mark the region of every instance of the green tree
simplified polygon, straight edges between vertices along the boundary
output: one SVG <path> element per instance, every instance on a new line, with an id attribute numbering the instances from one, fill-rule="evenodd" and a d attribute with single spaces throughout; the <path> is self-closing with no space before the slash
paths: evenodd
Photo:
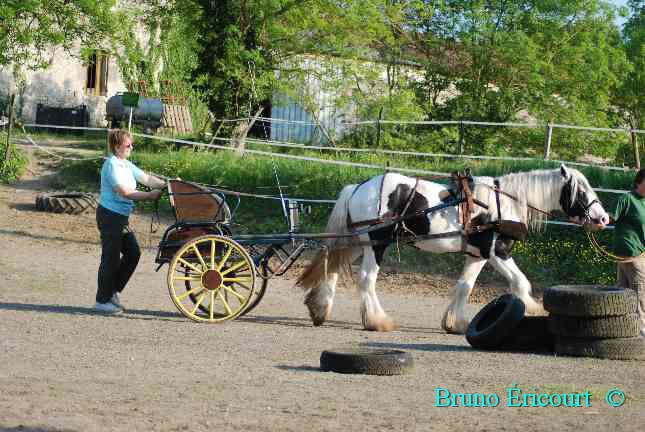
<path id="1" fill-rule="evenodd" d="M 39 69 L 47 67 L 53 54 L 51 49 L 61 47 L 70 52 L 78 42 L 91 46 L 100 46 L 106 36 L 110 35 L 114 27 L 114 16 L 112 9 L 116 0 L 4 0 L 0 5 L 0 66 L 12 65 L 18 68 Z"/>
<path id="2" fill-rule="evenodd" d="M 319 80 L 324 90 L 339 93 L 338 100 L 346 102 L 361 95 L 371 97 L 373 92 L 363 92 L 355 80 L 360 76 L 362 80 L 375 78 L 379 73 L 365 61 L 374 61 L 380 48 L 382 57 L 395 52 L 384 48 L 393 41 L 386 40 L 391 33 L 386 26 L 389 0 L 358 0 L 350 2 L 339 0 L 250 0 L 243 2 L 228 0 L 214 2 L 206 0 L 192 0 L 182 6 L 191 12 L 183 15 L 194 17 L 191 27 L 196 35 L 199 48 L 198 65 L 193 74 L 197 88 L 202 92 L 213 115 L 219 118 L 242 118 L 253 117 L 260 113 L 264 103 L 279 93 L 294 97 L 305 104 L 315 118 L 317 109 L 313 95 L 307 94 L 312 77 Z M 393 94 L 401 80 L 393 67 L 389 72 L 388 90 Z M 243 135 L 250 123 L 239 122 L 234 135 Z M 358 91 L 350 97 L 343 99 L 341 93 L 352 86 Z"/>
<path id="3" fill-rule="evenodd" d="M 564 2 L 545 0 L 444 0 L 440 1 L 416 0 L 409 3 L 408 15 L 413 42 L 417 52 L 421 53 L 427 79 L 419 85 L 419 94 L 429 117 L 439 119 L 459 119 L 495 121 L 510 121 L 520 109 L 526 109 L 540 120 L 604 126 L 609 122 L 610 96 L 620 84 L 628 68 L 622 48 L 619 30 L 613 22 L 615 9 L 601 0 L 575 0 Z M 472 142 L 483 142 L 494 131 L 470 128 Z M 450 93 L 453 97 L 442 103 L 441 98 Z"/>
<path id="4" fill-rule="evenodd" d="M 631 11 L 631 16 L 624 26 L 625 50 L 628 59 L 632 66 L 631 70 L 617 92 L 615 104 L 623 109 L 624 119 L 634 129 L 645 129 L 645 14 L 645 0 L 631 0 L 628 4 Z"/>
<path id="5" fill-rule="evenodd" d="M 495 121 L 508 120 L 520 108 L 528 108 L 545 116 L 560 115 L 574 105 L 584 112 L 596 112 L 607 107 L 609 93 L 616 85 L 625 68 L 624 58 L 621 53 L 619 31 L 613 23 L 613 11 L 605 2 L 580 0 L 557 2 L 545 0 L 449 0 L 439 1 L 420 0 L 411 3 L 409 14 L 412 26 L 415 30 L 415 46 L 425 55 L 427 75 L 430 79 L 427 83 L 426 94 L 436 101 L 438 92 L 447 90 L 452 83 L 460 95 L 449 106 L 448 115 Z"/>

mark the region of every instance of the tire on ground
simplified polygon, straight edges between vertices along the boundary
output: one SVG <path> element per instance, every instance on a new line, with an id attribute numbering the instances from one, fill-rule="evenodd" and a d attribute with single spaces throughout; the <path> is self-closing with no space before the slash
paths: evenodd
<path id="1" fill-rule="evenodd" d="M 322 371 L 330 371 L 349 374 L 386 375 L 400 375 L 410 373 L 413 368 L 414 363 L 411 354 L 400 350 L 356 348 L 352 349 L 326 350 L 322 352 L 320 359 L 320 367 Z"/>
<path id="2" fill-rule="evenodd" d="M 549 329 L 547 316 L 525 316 L 502 342 L 498 349 L 510 351 L 554 352 L 555 336 Z"/>
<path id="3" fill-rule="evenodd" d="M 511 294 L 504 294 L 486 305 L 479 311 L 471 321 L 466 332 L 466 339 L 474 348 L 485 349 L 498 349 L 506 338 L 512 333 L 513 329 L 517 326 L 524 316 L 525 310 L 525 305 L 519 298 Z"/>
<path id="4" fill-rule="evenodd" d="M 570 317 L 555 315 L 550 315 L 549 320 L 549 328 L 555 335 L 576 338 L 628 338 L 638 336 L 640 333 L 638 315 L 634 313 L 625 315 L 600 317 Z"/>
<path id="5" fill-rule="evenodd" d="M 545 289 L 543 297 L 544 308 L 551 313 L 556 315 L 586 317 L 623 315 L 636 312 L 637 298 L 635 291 L 613 286 L 591 285 L 560 285 Z"/>
<path id="6" fill-rule="evenodd" d="M 555 354 L 574 356 L 592 357 L 619 360 L 645 360 L 645 338 L 640 337 L 624 338 L 596 339 L 556 337 L 555 346 Z"/>
<path id="7" fill-rule="evenodd" d="M 41 194 L 37 196 L 35 204 L 37 210 L 56 213 L 73 214 L 80 214 L 88 210 L 96 208 L 97 203 L 94 197 L 88 193 L 69 193 L 67 194 Z"/>

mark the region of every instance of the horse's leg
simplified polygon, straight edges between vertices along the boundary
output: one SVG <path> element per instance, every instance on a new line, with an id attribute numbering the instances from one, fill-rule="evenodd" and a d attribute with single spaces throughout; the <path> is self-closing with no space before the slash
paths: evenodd
<path id="1" fill-rule="evenodd" d="M 321 326 L 329 317 L 332 310 L 336 284 L 338 280 L 339 274 L 336 272 L 330 272 L 317 289 L 308 291 L 305 296 L 304 304 L 308 307 L 312 321 L 314 326 Z"/>
<path id="2" fill-rule="evenodd" d="M 308 307 L 314 326 L 321 326 L 330 317 L 333 305 L 336 287 L 340 274 L 338 270 L 328 272 L 326 279 L 324 278 L 317 289 L 311 289 L 306 293 L 304 303 Z M 350 262 L 354 262 L 362 252 L 361 248 L 352 251 Z"/>
<path id="3" fill-rule="evenodd" d="M 489 261 L 497 271 L 501 273 L 508 281 L 512 293 L 523 301 L 525 305 L 527 314 L 540 314 L 544 312 L 544 308 L 531 297 L 531 284 L 524 274 L 517 266 L 512 258 L 502 259 L 496 256 L 491 256 Z"/>
<path id="4" fill-rule="evenodd" d="M 465 306 L 478 276 L 486 263 L 486 259 L 467 256 L 464 268 L 461 275 L 454 288 L 451 302 L 444 313 L 441 326 L 447 333 L 465 334 L 469 321 L 465 318 Z"/>
<path id="5" fill-rule="evenodd" d="M 385 331 L 390 331 L 395 329 L 396 325 L 388 315 L 383 310 L 376 294 L 375 287 L 378 274 L 380 268 L 377 259 L 376 253 L 372 247 L 364 247 L 362 263 L 359 272 L 359 287 L 361 299 L 361 314 L 363 326 L 366 330 Z M 378 254 L 382 257 L 382 251 Z"/>

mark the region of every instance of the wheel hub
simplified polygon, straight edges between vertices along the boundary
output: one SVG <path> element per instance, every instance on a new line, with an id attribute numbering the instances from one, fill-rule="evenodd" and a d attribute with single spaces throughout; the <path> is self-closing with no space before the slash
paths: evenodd
<path id="1" fill-rule="evenodd" d="M 204 287 L 209 290 L 215 290 L 219 288 L 222 284 L 223 278 L 219 271 L 215 270 L 208 270 L 202 274 L 201 282 Z"/>

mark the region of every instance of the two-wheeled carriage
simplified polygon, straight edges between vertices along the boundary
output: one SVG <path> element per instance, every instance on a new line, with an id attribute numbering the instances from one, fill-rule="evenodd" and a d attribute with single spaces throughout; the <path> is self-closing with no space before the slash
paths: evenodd
<path id="1" fill-rule="evenodd" d="M 245 235 L 233 236 L 231 225 L 231 211 L 223 193 L 188 182 L 177 180 L 168 180 L 169 199 L 176 220 L 164 233 L 159 245 L 156 258 L 159 268 L 164 264 L 168 264 L 167 283 L 171 299 L 181 313 L 194 321 L 215 323 L 227 321 L 248 313 L 259 304 L 265 293 L 270 277 L 283 275 L 307 247 L 313 244 L 313 240 L 292 234 L 260 235 Z"/>

